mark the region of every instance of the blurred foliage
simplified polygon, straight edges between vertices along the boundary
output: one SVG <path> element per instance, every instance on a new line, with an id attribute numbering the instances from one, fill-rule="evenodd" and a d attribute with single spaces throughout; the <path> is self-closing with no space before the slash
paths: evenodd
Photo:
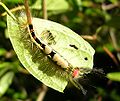
<path id="1" fill-rule="evenodd" d="M 89 41 L 96 51 L 94 63 L 94 67 L 102 68 L 107 75 L 107 77 L 111 79 L 111 80 L 104 80 L 102 76 L 101 77 L 99 82 L 99 79 L 96 85 L 97 85 L 95 90 L 92 89 L 88 90 L 88 94 L 86 96 L 82 96 L 79 92 L 81 92 L 75 89 L 69 90 L 72 88 L 66 88 L 64 95 L 51 89 L 49 89 L 45 97 L 45 101 L 51 100 L 54 101 L 69 101 L 79 101 L 80 98 L 81 100 L 86 101 L 120 101 L 120 78 L 120 22 L 120 1 L 118 0 L 47 0 L 48 15 L 48 19 L 62 24 L 70 28 L 76 32 L 88 41 Z M 11 101 L 19 99 L 22 100 L 33 100 L 37 99 L 38 93 L 40 92 L 39 90 L 41 86 L 41 83 L 31 76 L 23 67 L 20 63 L 16 56 L 16 55 L 13 50 L 12 46 L 7 36 L 6 19 L 6 15 L 2 16 L 5 11 L 0 5 L 0 100 L 3 101 Z M 36 17 L 42 18 L 42 14 L 43 14 L 41 7 L 41 1 L 43 0 L 29 0 L 29 2 L 31 9 L 32 15 Z M 0 0 L 5 4 L 6 4 L 9 9 L 14 9 L 15 10 L 18 6 L 22 6 L 24 1 L 22 0 Z M 96 82 L 96 78 L 94 78 L 92 82 Z M 110 72 L 114 72 L 115 73 L 110 73 Z M 114 81 L 110 81 L 112 80 L 116 80 Z"/>

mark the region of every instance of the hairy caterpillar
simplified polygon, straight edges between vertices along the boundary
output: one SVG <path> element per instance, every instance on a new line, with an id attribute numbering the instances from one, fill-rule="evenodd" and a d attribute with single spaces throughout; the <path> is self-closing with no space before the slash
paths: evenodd
<path id="1" fill-rule="evenodd" d="M 28 17 L 26 21 L 21 21 L 21 17 L 15 18 L 15 16 L 7 10 L 9 15 L 7 22 L 8 24 L 8 31 L 10 35 L 10 39 L 19 59 L 26 69 L 38 79 L 48 86 L 53 88 L 61 92 L 63 91 L 67 84 L 68 80 L 69 80 L 78 88 L 83 90 L 83 94 L 85 92 L 82 87 L 77 81 L 77 79 L 83 75 L 84 73 L 88 73 L 92 70 L 93 64 L 93 60 L 94 50 L 90 45 L 90 44 L 81 38 L 81 37 L 71 30 L 64 26 L 51 21 L 35 18 L 32 19 L 32 21 L 30 17 L 31 22 L 28 22 L 28 25 L 24 26 L 28 19 L 29 19 Z"/>

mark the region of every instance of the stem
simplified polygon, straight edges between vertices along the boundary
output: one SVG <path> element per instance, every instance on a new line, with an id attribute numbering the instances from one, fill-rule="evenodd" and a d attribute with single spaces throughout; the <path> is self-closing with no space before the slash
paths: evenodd
<path id="1" fill-rule="evenodd" d="M 18 7 L 10 9 L 10 12 L 13 12 L 24 9 L 24 6 L 18 6 Z M 5 12 L 0 15 L 0 16 L 4 16 L 7 15 L 7 12 Z"/>
<path id="2" fill-rule="evenodd" d="M 28 0 L 25 0 L 24 4 L 27 18 L 28 24 L 32 24 L 32 18 L 29 7 L 28 2 Z M 37 101 L 43 101 L 43 99 L 47 91 L 47 86 L 43 84 L 41 91 L 38 97 Z M 44 18 L 47 19 L 45 11 L 46 13 L 46 10 L 44 9 L 44 13 L 42 14 L 44 14 Z M 45 2 L 42 3 L 45 5 Z"/>
<path id="3" fill-rule="evenodd" d="M 38 98 L 37 99 L 37 101 L 43 101 L 43 100 L 48 89 L 46 85 L 42 84 L 42 88 L 41 86 L 40 91 Z"/>
<path id="4" fill-rule="evenodd" d="M 0 2 L 0 5 L 5 9 L 8 14 L 9 15 L 14 19 L 12 20 L 17 20 L 15 17 L 6 6 L 4 3 Z"/>
<path id="5" fill-rule="evenodd" d="M 115 51 L 119 51 L 120 50 L 118 44 L 117 45 L 117 40 L 115 35 L 115 31 L 112 27 L 110 30 L 110 34 L 114 48 L 117 50 Z"/>
<path id="6" fill-rule="evenodd" d="M 109 50 L 109 49 L 104 46 L 103 45 L 103 50 L 107 53 L 117 66 L 119 66 L 119 64 L 116 58 Z"/>
<path id="7" fill-rule="evenodd" d="M 106 4 L 102 4 L 102 9 L 108 11 L 106 10 L 110 10 L 116 7 L 119 7 L 119 4 L 120 2 L 117 2 L 117 3 L 105 5 Z"/>
<path id="8" fill-rule="evenodd" d="M 28 0 L 25 0 L 24 4 L 26 13 L 28 24 L 32 24 L 32 18 L 29 7 L 28 2 Z"/>
<path id="9" fill-rule="evenodd" d="M 42 4 L 43 14 L 43 19 L 47 19 L 47 9 L 46 4 L 46 0 L 42 0 Z"/>

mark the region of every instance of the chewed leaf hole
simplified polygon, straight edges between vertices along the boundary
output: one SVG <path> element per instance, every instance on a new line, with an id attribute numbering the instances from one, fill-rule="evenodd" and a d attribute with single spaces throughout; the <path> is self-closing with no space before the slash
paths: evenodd
<path id="1" fill-rule="evenodd" d="M 70 44 L 69 45 L 69 46 L 74 48 L 74 49 L 78 50 L 78 47 L 74 45 Z"/>
<path id="2" fill-rule="evenodd" d="M 83 59 L 87 61 L 89 59 L 86 57 Z"/>

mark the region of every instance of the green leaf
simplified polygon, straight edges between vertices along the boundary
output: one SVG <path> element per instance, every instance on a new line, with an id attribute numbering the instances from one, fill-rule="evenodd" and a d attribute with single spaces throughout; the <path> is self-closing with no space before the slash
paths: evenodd
<path id="1" fill-rule="evenodd" d="M 0 27 L 1 27 L 5 28 L 6 27 L 6 23 L 5 22 L 0 20 Z"/>
<path id="2" fill-rule="evenodd" d="M 115 4 L 119 3 L 119 0 L 108 0 L 112 3 Z"/>
<path id="3" fill-rule="evenodd" d="M 51 21 L 35 18 L 32 19 L 32 22 L 35 28 L 36 33 L 36 37 L 40 38 L 40 40 L 46 43 L 50 47 L 58 53 L 62 57 L 65 62 L 65 59 L 67 63 L 70 64 L 67 68 L 66 65 L 64 68 L 66 68 L 65 70 L 60 67 L 63 65 L 58 65 L 48 56 L 43 52 L 36 41 L 29 36 L 31 36 L 26 25 L 26 17 L 20 17 L 19 15 L 17 20 L 8 10 L 10 17 L 8 16 L 7 20 L 8 30 L 13 47 L 19 59 L 25 68 L 38 79 L 46 85 L 59 91 L 62 92 L 65 88 L 68 82 L 70 76 L 72 79 L 72 73 L 74 69 L 79 68 L 87 68 L 89 69 L 84 69 L 78 73 L 84 74 L 86 72 L 83 70 L 91 70 L 93 67 L 93 56 L 95 52 L 91 45 L 81 37 L 74 32 L 68 28 L 57 23 Z M 60 62 L 58 57 L 56 58 L 55 56 L 56 61 L 58 64 L 62 64 L 61 59 Z M 51 32 L 50 36 L 47 32 Z"/>
<path id="4" fill-rule="evenodd" d="M 39 49 L 32 43 L 30 37 L 26 36 L 28 35 L 28 31 L 25 30 L 27 29 L 21 29 L 26 22 L 20 22 L 19 24 L 10 17 L 8 16 L 7 18 L 8 32 L 10 36 L 10 39 L 12 43 L 14 49 L 19 59 L 25 68 L 34 76 L 39 80 L 45 84 L 46 85 L 52 88 L 61 92 L 64 90 L 68 82 L 68 80 L 66 78 L 66 72 L 62 71 L 64 70 L 59 69 L 59 66 L 58 66 L 50 59 Z M 20 23 L 22 23 L 22 27 L 19 26 L 21 26 Z"/>
<path id="5" fill-rule="evenodd" d="M 0 56 L 5 55 L 6 51 L 7 52 L 4 48 L 0 48 Z"/>
<path id="6" fill-rule="evenodd" d="M 19 59 L 23 65 L 29 72 L 46 85 L 52 88 L 61 92 L 64 90 L 67 84 L 69 79 L 68 77 L 71 76 L 72 71 L 69 71 L 69 73 L 65 70 L 63 70 L 60 66 L 55 63 L 45 54 L 43 52 L 36 44 L 33 44 L 33 42 L 30 37 L 29 32 L 25 29 L 28 27 L 24 26 L 26 23 L 26 19 L 24 23 L 20 16 L 21 22 L 20 20 L 18 24 L 15 20 L 14 22 L 11 17 L 8 17 L 7 21 L 8 25 L 8 32 L 10 36 L 10 39 L 12 43 L 14 49 Z M 51 21 L 35 18 L 32 19 L 35 30 L 36 32 L 37 30 L 36 36 L 39 37 L 51 47 L 56 51 L 62 55 L 72 66 L 70 67 L 73 69 L 77 67 L 78 68 L 85 68 L 92 69 L 93 65 L 93 56 L 95 51 L 94 50 L 90 45 L 88 42 L 87 42 L 81 37 L 68 28 L 57 23 Z M 46 34 L 42 34 L 48 29 L 52 34 L 53 40 L 46 40 L 47 38 L 49 39 Z M 73 48 L 77 46 L 78 47 L 80 47 L 77 50 Z M 56 44 L 52 44 L 52 41 L 55 41 Z M 80 73 L 84 73 L 84 71 L 80 71 Z M 71 47 L 69 46 L 72 45 Z M 86 60 L 87 58 L 87 62 Z"/>
<path id="7" fill-rule="evenodd" d="M 4 63 L 0 63 L 0 69 L 3 68 L 7 67 L 11 65 L 9 62 L 2 62 Z"/>
<path id="8" fill-rule="evenodd" d="M 86 7 L 90 7 L 93 6 L 93 2 L 91 1 L 82 1 L 82 6 Z"/>
<path id="9" fill-rule="evenodd" d="M 14 69 L 15 70 L 18 65 L 17 62 L 11 62 L 13 63 L 9 62 L 4 62 L 0 64 L 0 77 L 6 73 L 6 72 L 11 70 Z M 14 72 L 15 72 L 15 71 L 14 70 Z"/>
<path id="10" fill-rule="evenodd" d="M 47 0 L 46 3 L 47 10 L 67 10 L 69 6 L 67 1 L 65 0 Z M 40 4 L 42 4 L 42 0 L 37 0 L 35 4 L 31 6 L 33 7 L 30 8 L 39 9 L 40 10 L 42 8 Z"/>
<path id="11" fill-rule="evenodd" d="M 105 44 L 104 42 L 104 46 L 108 48 L 110 52 L 111 51 L 114 51 L 114 49 L 111 43 L 110 43 Z M 96 51 L 99 52 L 104 52 L 103 48 L 104 47 L 100 46 L 96 48 Z"/>
<path id="12" fill-rule="evenodd" d="M 108 73 L 107 76 L 108 78 L 114 81 L 119 81 L 120 83 L 120 72 L 115 72 L 111 73 Z"/>
<path id="13" fill-rule="evenodd" d="M 0 97 L 6 92 L 12 82 L 14 75 L 14 73 L 12 72 L 8 72 L 0 78 Z"/>
<path id="14" fill-rule="evenodd" d="M 16 4 L 20 3 L 23 3 L 23 0 L 4 0 L 4 2 L 9 3 L 18 3 Z"/>

